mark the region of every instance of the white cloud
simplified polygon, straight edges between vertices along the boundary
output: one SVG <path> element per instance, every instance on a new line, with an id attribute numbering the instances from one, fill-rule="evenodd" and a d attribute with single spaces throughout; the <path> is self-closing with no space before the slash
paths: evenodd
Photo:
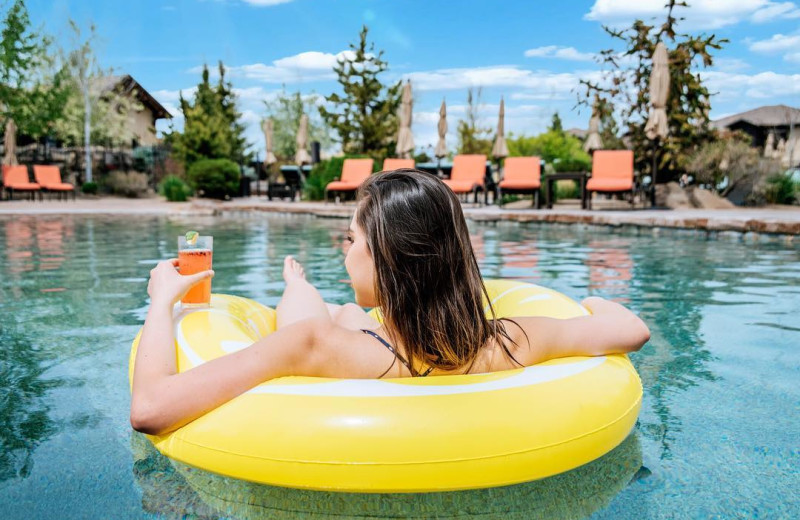
<path id="1" fill-rule="evenodd" d="M 738 72 L 750 68 L 750 64 L 739 58 L 714 58 L 714 69 L 717 70 L 727 72 Z"/>
<path id="2" fill-rule="evenodd" d="M 748 42 L 750 51 L 765 53 L 775 53 L 786 52 L 783 57 L 784 61 L 795 62 L 800 62 L 800 34 L 791 35 L 775 34 L 770 39 Z"/>
<path id="3" fill-rule="evenodd" d="M 270 64 L 258 63 L 235 66 L 226 66 L 225 71 L 233 77 L 238 77 L 260 81 L 266 83 L 296 83 L 335 79 L 333 68 L 339 59 L 352 56 L 352 51 L 347 50 L 335 54 L 311 51 L 275 60 Z M 189 69 L 189 73 L 198 73 L 202 71 L 202 65 Z M 216 69 L 210 70 L 210 74 L 215 77 L 218 73 Z"/>
<path id="4" fill-rule="evenodd" d="M 766 40 L 754 41 L 749 44 L 750 51 L 767 53 L 774 52 L 779 52 L 800 49 L 800 35 L 789 36 L 781 34 L 776 34 Z"/>
<path id="5" fill-rule="evenodd" d="M 787 54 L 784 56 L 784 60 L 796 63 L 800 63 L 800 52 L 794 52 L 796 53 L 791 53 Z"/>
<path id="6" fill-rule="evenodd" d="M 166 107 L 167 103 L 175 105 L 179 102 L 181 92 L 183 95 L 184 99 L 191 99 L 194 95 L 196 88 L 195 86 L 184 89 L 176 90 L 162 90 L 152 91 L 151 93 L 156 100 Z"/>
<path id="7" fill-rule="evenodd" d="M 263 117 L 253 110 L 243 110 L 241 113 L 240 121 L 244 122 L 247 125 L 259 125 Z"/>
<path id="8" fill-rule="evenodd" d="M 348 58 L 352 59 L 355 53 L 349 51 L 343 51 L 335 55 L 316 51 L 305 52 L 292 56 L 273 61 L 273 66 L 281 68 L 303 70 L 331 70 L 341 58 Z"/>
<path id="9" fill-rule="evenodd" d="M 416 72 L 405 75 L 404 78 L 411 79 L 415 88 L 421 91 L 436 90 L 457 90 L 472 87 L 505 87 L 526 89 L 525 95 L 555 95 L 568 93 L 578 86 L 580 77 L 595 80 L 599 79 L 599 73 L 595 71 L 577 71 L 570 73 L 555 73 L 547 71 L 534 71 L 520 68 L 514 64 L 471 68 L 441 69 L 432 71 Z"/>
<path id="10" fill-rule="evenodd" d="M 238 88 L 233 88 L 233 92 L 237 97 L 240 102 L 248 102 L 253 101 L 260 102 L 268 98 L 274 97 L 280 90 L 266 91 L 263 87 L 257 86 L 254 87 Z"/>
<path id="11" fill-rule="evenodd" d="M 773 72 L 764 72 L 752 75 L 741 74 L 718 71 L 705 71 L 700 73 L 707 86 L 712 92 L 720 92 L 718 99 L 723 100 L 731 100 L 746 97 L 764 99 L 786 96 L 800 95 L 800 74 L 781 74 Z"/>
<path id="12" fill-rule="evenodd" d="M 800 18 L 800 9 L 792 2 L 783 2 L 781 3 L 769 2 L 767 6 L 757 11 L 752 15 L 751 20 L 756 23 L 763 23 L 781 18 L 787 18 L 791 19 L 796 18 Z"/>
<path id="13" fill-rule="evenodd" d="M 529 49 L 524 52 L 524 57 L 533 57 L 552 58 L 576 61 L 594 61 L 595 55 L 591 53 L 584 53 L 579 51 L 573 47 L 569 47 L 550 45 L 551 46 L 546 46 Z"/>
<path id="14" fill-rule="evenodd" d="M 763 23 L 777 19 L 796 18 L 800 17 L 800 10 L 794 2 L 775 2 L 768 0 L 692 0 L 689 8 L 677 8 L 673 13 L 678 16 L 687 18 L 683 24 L 686 28 L 711 29 L 732 25 L 747 20 L 757 23 Z M 613 25 L 625 25 L 637 19 L 665 18 L 664 0 L 596 0 L 594 4 L 583 18 Z"/>
<path id="15" fill-rule="evenodd" d="M 510 95 L 510 99 L 515 100 L 559 100 L 568 99 L 568 96 L 563 93 L 558 93 L 552 92 L 548 93 L 542 92 L 537 93 L 521 92 L 515 92 Z"/>

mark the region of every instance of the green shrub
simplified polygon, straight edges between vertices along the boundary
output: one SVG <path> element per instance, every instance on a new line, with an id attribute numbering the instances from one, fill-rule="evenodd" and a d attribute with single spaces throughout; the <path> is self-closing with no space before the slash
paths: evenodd
<path id="1" fill-rule="evenodd" d="M 96 195 L 98 192 L 98 184 L 95 182 L 87 182 L 82 184 L 81 190 L 84 194 L 91 195 Z"/>
<path id="2" fill-rule="evenodd" d="M 190 186 L 183 181 L 180 177 L 173 175 L 168 175 L 163 180 L 159 186 L 159 191 L 169 202 L 185 202 L 192 193 Z"/>
<path id="3" fill-rule="evenodd" d="M 124 172 L 124 171 L 115 170 L 110 173 L 106 180 L 105 185 L 112 193 L 134 198 L 138 197 L 146 193 L 148 186 L 148 176 L 144 173 L 133 171 Z"/>
<path id="4" fill-rule="evenodd" d="M 764 158 L 758 149 L 752 147 L 748 136 L 739 132 L 735 132 L 722 138 L 704 143 L 690 158 L 686 171 L 693 175 L 697 184 L 706 185 L 718 191 L 721 196 L 727 197 L 736 204 L 761 205 L 767 202 L 769 185 L 766 180 L 772 177 L 774 173 L 780 169 L 779 163 L 772 158 Z"/>
<path id="5" fill-rule="evenodd" d="M 765 196 L 767 203 L 778 204 L 795 204 L 798 191 L 798 185 L 790 176 L 780 173 L 769 177 L 766 182 Z"/>
<path id="6" fill-rule="evenodd" d="M 572 199 L 580 198 L 580 189 L 577 182 L 572 180 L 562 180 L 560 181 L 556 181 L 556 185 L 554 191 L 554 196 L 555 200 Z"/>
<path id="7" fill-rule="evenodd" d="M 591 167 L 591 157 L 582 148 L 581 140 L 563 132 L 554 130 L 549 130 L 536 136 L 529 137 L 524 135 L 518 136 L 510 136 L 507 140 L 510 156 L 538 156 L 548 164 L 552 164 L 557 171 L 588 171 Z"/>
<path id="8" fill-rule="evenodd" d="M 570 157 L 565 159 L 556 160 L 553 164 L 555 171 L 560 172 L 584 172 L 591 171 L 591 159 L 584 157 Z"/>
<path id="9" fill-rule="evenodd" d="M 314 165 L 305 183 L 304 192 L 306 200 L 323 200 L 325 196 L 325 186 L 341 175 L 344 159 L 344 157 L 333 157 L 333 158 L 321 161 Z"/>
<path id="10" fill-rule="evenodd" d="M 239 189 L 240 177 L 239 165 L 228 159 L 203 159 L 193 163 L 186 172 L 189 182 L 200 196 L 221 199 L 236 195 Z"/>
<path id="11" fill-rule="evenodd" d="M 522 200 L 520 196 L 515 194 L 503 194 L 501 198 L 501 205 L 504 205 Z"/>

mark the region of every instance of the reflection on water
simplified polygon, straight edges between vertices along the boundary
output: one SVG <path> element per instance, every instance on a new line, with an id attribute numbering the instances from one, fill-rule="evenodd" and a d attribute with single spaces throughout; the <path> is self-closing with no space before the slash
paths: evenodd
<path id="1" fill-rule="evenodd" d="M 629 253 L 630 245 L 630 240 L 620 238 L 608 240 L 593 240 L 587 245 L 590 250 L 587 256 L 586 264 L 589 268 L 589 282 L 588 291 L 590 295 L 597 292 L 615 296 L 609 299 L 622 304 L 629 304 L 630 283 L 632 278 L 633 261 Z"/>
<path id="2" fill-rule="evenodd" d="M 24 478 L 30 475 L 33 464 L 33 453 L 38 445 L 49 438 L 58 429 L 51 416 L 51 405 L 45 398 L 45 394 L 51 389 L 61 385 L 64 381 L 47 377 L 45 373 L 49 365 L 53 363 L 53 355 L 45 352 L 27 335 L 21 332 L 11 324 L 1 324 L 0 329 L 0 482 L 14 478 Z"/>
<path id="3" fill-rule="evenodd" d="M 668 251 L 667 244 L 644 248 L 636 253 L 636 272 L 649 273 L 635 286 L 635 300 L 640 302 L 642 315 L 651 327 L 652 338 L 646 349 L 633 358 L 644 384 L 648 389 L 645 405 L 649 404 L 656 417 L 640 418 L 640 429 L 644 435 L 658 442 L 661 447 L 660 458 L 672 458 L 672 445 L 682 427 L 682 420 L 671 411 L 671 403 L 677 390 L 685 390 L 704 381 L 713 381 L 717 378 L 709 368 L 709 362 L 713 358 L 700 331 L 703 318 L 702 303 L 709 298 L 712 291 L 705 286 L 704 282 L 715 277 L 713 269 L 714 242 L 699 241 L 693 245 L 691 254 L 683 255 Z"/>
<path id="4" fill-rule="evenodd" d="M 642 478 L 642 455 L 638 435 L 634 433 L 615 449 L 599 459 L 574 470 L 546 479 L 507 487 L 446 493 L 408 494 L 364 494 L 306 491 L 255 484 L 213 474 L 171 461 L 157 452 L 150 442 L 142 435 L 134 434 L 131 443 L 134 460 L 134 475 L 143 491 L 143 509 L 152 514 L 172 516 L 194 515 L 198 518 L 215 518 L 220 515 L 238 519 L 302 519 L 332 517 L 403 518 L 487 518 L 502 514 L 505 519 L 581 519 L 608 505 L 612 498 L 636 478 Z"/>
<path id="5" fill-rule="evenodd" d="M 639 516 L 662 517 L 661 510 L 692 514 L 702 503 L 674 498 L 705 487 L 710 473 L 728 499 L 704 501 L 721 505 L 708 515 L 724 517 L 758 511 L 786 517 L 796 504 L 787 498 L 798 485 L 797 425 L 791 421 L 800 398 L 797 312 L 800 307 L 800 249 L 786 244 L 711 240 L 691 234 L 638 232 L 606 233 L 595 228 L 499 224 L 471 226 L 471 235 L 483 274 L 490 278 L 512 278 L 548 286 L 578 299 L 595 295 L 623 302 L 641 315 L 651 327 L 652 341 L 631 358 L 643 379 L 644 395 L 635 449 L 647 468 L 616 462 L 619 473 L 611 472 L 612 459 L 542 483 L 460 494 L 424 495 L 415 511 L 432 516 L 500 511 L 493 504 L 505 504 L 522 517 L 541 512 L 521 505 L 522 496 L 545 510 L 565 497 L 574 498 L 578 480 L 603 500 L 569 503 L 578 519 L 597 509 L 595 518 L 624 518 L 631 509 Z M 126 363 L 131 339 L 143 321 L 147 306 L 146 283 L 148 272 L 159 259 L 175 256 L 176 237 L 191 228 L 215 236 L 213 291 L 238 294 L 275 306 L 282 292 L 282 257 L 294 254 L 328 301 L 342 303 L 353 300 L 343 263 L 342 239 L 349 221 L 280 215 L 240 217 L 157 218 L 37 217 L 0 218 L 0 511 L 10 511 L 9 518 L 48 517 L 75 510 L 74 516 L 104 516 L 123 499 L 136 504 L 136 513 L 121 511 L 120 516 L 141 516 L 141 509 L 169 516 L 217 517 L 221 514 L 253 516 L 243 502 L 271 515 L 309 515 L 322 506 L 309 493 L 257 488 L 169 464 L 164 458 L 142 450 L 134 437 L 135 463 L 130 467 Z M 395 495 L 375 503 L 375 495 L 350 500 L 350 507 L 398 516 L 409 505 Z M 70 500 L 72 489 L 95 489 L 96 472 L 114 484 L 78 508 Z M 770 489 L 761 489 L 753 476 L 770 479 Z M 731 507 L 733 494 L 748 502 Z M 583 471 L 603 476 L 577 478 Z"/>

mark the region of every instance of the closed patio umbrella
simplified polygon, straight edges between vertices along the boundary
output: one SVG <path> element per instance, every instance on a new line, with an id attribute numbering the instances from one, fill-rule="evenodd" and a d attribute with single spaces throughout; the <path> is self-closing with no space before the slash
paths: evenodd
<path id="1" fill-rule="evenodd" d="M 411 82 L 407 81 L 403 88 L 399 119 L 399 127 L 396 147 L 395 151 L 397 156 L 401 158 L 408 159 L 412 157 L 412 153 L 414 149 L 414 142 L 411 128 L 412 118 L 413 100 Z"/>
<path id="2" fill-rule="evenodd" d="M 307 149 L 308 145 L 308 116 L 305 114 L 301 114 L 296 141 L 296 148 L 295 163 L 301 166 L 307 163 L 311 163 L 311 158 Z"/>
<path id="3" fill-rule="evenodd" d="M 782 165 L 788 166 L 786 155 L 786 142 L 784 138 L 780 138 L 776 147 L 775 154 L 775 158 L 781 161 Z"/>
<path id="4" fill-rule="evenodd" d="M 4 154 L 2 162 L 3 165 L 17 165 L 18 163 L 16 155 L 16 140 L 17 128 L 13 119 L 9 118 L 6 123 L 4 139 Z"/>
<path id="5" fill-rule="evenodd" d="M 773 133 L 769 132 L 766 139 L 763 156 L 766 158 L 772 158 L 774 154 L 774 141 L 775 137 Z"/>
<path id="6" fill-rule="evenodd" d="M 438 124 L 438 141 L 434 153 L 437 158 L 441 159 L 447 155 L 446 136 L 447 131 L 446 110 L 445 100 L 443 98 L 439 113 L 440 116 Z"/>
<path id="7" fill-rule="evenodd" d="M 268 167 L 278 161 L 277 160 L 273 151 L 273 122 L 270 117 L 262 122 L 262 128 L 265 138 L 265 155 L 264 164 Z"/>
<path id="8" fill-rule="evenodd" d="M 603 144 L 599 134 L 600 118 L 595 112 L 590 119 L 588 133 L 586 140 L 583 147 L 586 152 L 590 153 L 596 150 L 603 148 Z"/>
<path id="9" fill-rule="evenodd" d="M 499 109 L 497 133 L 491 153 L 494 158 L 499 160 L 508 156 L 509 153 L 504 134 L 504 101 L 502 96 Z"/>
<path id="10" fill-rule="evenodd" d="M 650 78 L 649 91 L 651 104 L 649 117 L 645 127 L 645 135 L 654 142 L 653 157 L 651 205 L 655 206 L 655 190 L 657 175 L 657 165 L 656 154 L 658 141 L 667 138 L 669 131 L 666 110 L 670 86 L 669 60 L 666 46 L 660 41 L 656 46 L 653 56 L 653 63 Z"/>

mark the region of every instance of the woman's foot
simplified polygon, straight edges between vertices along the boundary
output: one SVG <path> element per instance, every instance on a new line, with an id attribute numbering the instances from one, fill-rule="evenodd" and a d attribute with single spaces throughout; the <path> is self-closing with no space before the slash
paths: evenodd
<path id="1" fill-rule="evenodd" d="M 283 276 L 286 283 L 299 280 L 306 281 L 304 269 L 301 264 L 294 259 L 291 255 L 287 255 L 284 260 Z"/>

